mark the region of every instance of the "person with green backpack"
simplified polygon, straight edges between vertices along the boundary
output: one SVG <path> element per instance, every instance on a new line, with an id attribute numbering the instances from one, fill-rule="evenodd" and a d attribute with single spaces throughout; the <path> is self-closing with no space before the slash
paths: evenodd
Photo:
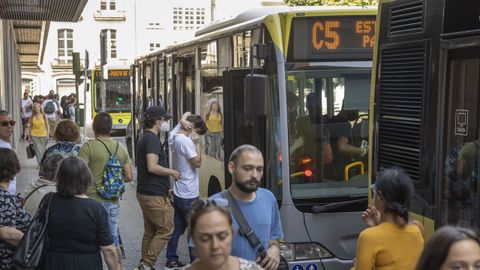
<path id="1" fill-rule="evenodd" d="M 131 182 L 133 177 L 132 166 L 127 151 L 125 147 L 110 137 L 110 132 L 112 128 L 112 118 L 107 112 L 100 112 L 94 118 L 92 126 L 95 135 L 95 139 L 88 142 L 83 145 L 80 150 L 79 157 L 85 160 L 93 175 L 94 182 L 87 192 L 89 197 L 102 203 L 107 212 L 110 230 L 114 242 L 117 248 L 120 248 L 119 220 L 120 216 L 120 210 L 119 199 L 125 190 L 125 182 Z"/>

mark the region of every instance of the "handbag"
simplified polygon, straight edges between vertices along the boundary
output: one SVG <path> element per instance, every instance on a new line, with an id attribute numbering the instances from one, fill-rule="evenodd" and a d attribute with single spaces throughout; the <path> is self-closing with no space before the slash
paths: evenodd
<path id="1" fill-rule="evenodd" d="M 265 247 L 261 243 L 261 242 L 246 220 L 240 208 L 235 200 L 229 190 L 226 190 L 221 193 L 228 201 L 232 213 L 238 222 L 240 227 L 240 234 L 246 237 L 251 245 L 256 251 L 259 255 L 262 258 L 266 257 L 266 251 Z M 281 254 L 279 264 L 277 270 L 288 270 L 290 269 L 287 261 Z"/>
<path id="2" fill-rule="evenodd" d="M 51 192 L 51 193 L 46 194 L 40 203 L 39 208 L 26 232 L 20 242 L 13 257 L 13 263 L 17 270 L 31 270 L 38 266 L 47 249 L 48 241 L 48 230 L 47 230 L 50 206 L 56 193 Z"/>
<path id="3" fill-rule="evenodd" d="M 31 158 L 35 157 L 35 152 L 34 145 L 30 143 L 26 148 L 26 151 L 28 159 L 33 159 Z"/>

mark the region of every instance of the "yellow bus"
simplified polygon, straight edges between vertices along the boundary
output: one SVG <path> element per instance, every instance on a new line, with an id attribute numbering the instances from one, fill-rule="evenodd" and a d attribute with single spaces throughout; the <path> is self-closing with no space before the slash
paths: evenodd
<path id="1" fill-rule="evenodd" d="M 117 69 L 108 69 L 108 78 L 102 80 L 102 74 L 100 70 L 96 69 L 92 70 L 91 85 L 91 97 L 92 119 L 99 111 L 106 111 L 111 115 L 113 124 L 113 130 L 125 130 L 131 118 L 131 105 L 130 82 L 130 68 L 119 68 Z M 102 96 L 102 85 L 105 84 L 105 96 Z"/>
<path id="2" fill-rule="evenodd" d="M 132 68 L 134 126 L 132 132 L 133 149 L 140 133 L 143 113 L 150 105 L 161 104 L 174 115 L 174 122 L 178 121 L 183 112 L 188 111 L 205 117 L 214 103 L 219 103 L 223 116 L 223 134 L 217 142 L 221 149 L 211 150 L 212 138 L 207 135 L 202 144 L 202 165 L 200 169 L 200 195 L 205 197 L 228 187 L 233 179 L 225 169 L 230 154 L 237 146 L 248 143 L 257 146 L 264 154 L 265 168 L 261 186 L 272 191 L 279 203 L 285 238 L 281 245 L 282 254 L 287 258 L 291 269 L 348 269 L 353 265 L 358 235 L 364 226 L 360 216 L 367 206 L 368 194 L 368 163 L 365 154 L 334 155 L 338 136 L 328 130 L 336 130 L 334 119 L 340 117 L 342 111 L 355 111 L 356 118 L 344 122 L 349 128 L 345 136 L 353 148 L 358 149 L 368 141 L 368 125 L 370 101 L 370 86 L 376 9 L 345 7 L 283 7 L 253 10 L 243 13 L 232 19 L 214 24 L 198 31 L 194 39 L 137 58 Z M 327 149 L 332 149 L 334 153 L 329 155 Z"/>

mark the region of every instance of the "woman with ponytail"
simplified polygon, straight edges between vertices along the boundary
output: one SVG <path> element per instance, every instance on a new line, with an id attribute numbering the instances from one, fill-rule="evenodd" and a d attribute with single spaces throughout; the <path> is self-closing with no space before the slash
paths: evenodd
<path id="1" fill-rule="evenodd" d="M 392 168 L 380 171 L 376 176 L 375 182 L 371 187 L 374 206 L 369 208 L 362 214 L 362 218 L 369 228 L 365 229 L 359 236 L 357 248 L 357 256 L 355 264 L 355 270 L 384 270 L 391 269 L 414 270 L 418 260 L 422 252 L 424 244 L 423 234 L 421 225 L 409 222 L 408 213 L 413 195 L 414 191 L 413 184 L 409 176 L 402 170 L 398 168 Z"/>

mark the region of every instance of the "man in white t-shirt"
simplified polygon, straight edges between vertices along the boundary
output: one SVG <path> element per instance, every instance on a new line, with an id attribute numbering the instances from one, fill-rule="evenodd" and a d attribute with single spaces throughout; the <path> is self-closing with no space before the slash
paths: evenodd
<path id="1" fill-rule="evenodd" d="M 16 121 L 12 120 L 11 116 L 8 111 L 4 110 L 0 110 L 0 148 L 6 148 L 11 149 L 10 139 L 12 135 L 14 130 L 15 122 Z M 12 181 L 10 181 L 8 190 L 11 194 L 15 195 L 16 193 L 16 177 L 14 177 Z"/>
<path id="2" fill-rule="evenodd" d="M 168 140 L 172 155 L 172 165 L 173 169 L 179 171 L 180 177 L 175 180 L 173 190 L 174 218 L 174 230 L 171 238 L 167 246 L 167 258 L 166 269 L 170 269 L 183 266 L 178 260 L 177 249 L 179 238 L 184 232 L 188 225 L 188 216 L 192 202 L 199 198 L 199 177 L 197 169 L 201 166 L 201 153 L 199 135 L 204 135 L 207 131 L 206 125 L 202 118 L 198 115 L 190 115 L 187 113 L 181 118 L 191 123 L 191 129 L 185 128 L 179 123 L 171 133 Z M 190 259 L 192 262 L 194 258 L 193 251 L 189 247 Z"/>
<path id="3" fill-rule="evenodd" d="M 25 91 L 23 95 L 23 97 L 21 101 L 21 108 L 22 126 L 23 124 L 22 133 L 22 139 L 25 139 L 26 132 L 26 128 L 30 118 L 32 115 L 33 100 L 30 98 L 27 91 Z"/>
<path id="4" fill-rule="evenodd" d="M 54 134 L 55 133 L 55 129 L 59 119 L 58 120 L 59 111 L 59 107 L 57 103 L 53 94 L 49 94 L 43 102 L 42 107 L 46 116 L 48 120 L 48 123 L 50 127 L 50 134 Z"/>

